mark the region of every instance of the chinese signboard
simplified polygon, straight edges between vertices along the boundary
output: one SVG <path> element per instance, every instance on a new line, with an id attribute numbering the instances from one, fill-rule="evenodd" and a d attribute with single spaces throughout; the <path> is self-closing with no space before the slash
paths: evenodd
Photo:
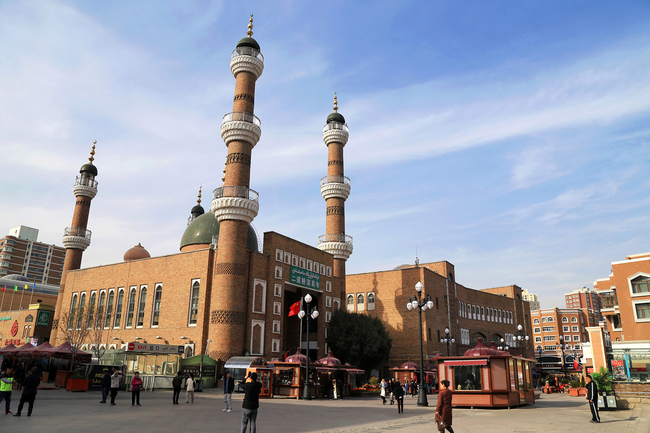
<path id="1" fill-rule="evenodd" d="M 164 354 L 184 354 L 184 346 L 180 345 L 162 345 L 141 343 L 129 342 L 125 351 L 130 352 L 146 352 Z"/>
<path id="2" fill-rule="evenodd" d="M 320 290 L 320 275 L 317 273 L 293 266 L 290 266 L 290 283 L 296 285 L 304 287 L 313 289 Z"/>
<path id="3" fill-rule="evenodd" d="M 51 314 L 51 311 L 39 311 L 37 317 L 36 322 L 36 326 L 47 326 L 49 323 L 50 318 Z"/>
<path id="4" fill-rule="evenodd" d="M 623 379 L 623 380 L 627 379 L 627 376 L 625 371 L 624 362 L 623 360 L 612 360 L 611 363 L 613 374 L 614 379 Z"/>

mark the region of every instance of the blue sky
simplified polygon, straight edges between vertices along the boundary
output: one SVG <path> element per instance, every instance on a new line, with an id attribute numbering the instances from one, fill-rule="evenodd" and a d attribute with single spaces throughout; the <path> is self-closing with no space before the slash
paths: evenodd
<path id="1" fill-rule="evenodd" d="M 421 261 L 447 260 L 455 264 L 457 280 L 473 289 L 515 284 L 539 294 L 542 307 L 564 306 L 564 294 L 610 274 L 610 263 L 650 249 L 650 78 L 650 4 L 646 1 L 595 2 L 591 1 L 462 2 L 456 1 L 345 2 L 255 1 L 246 3 L 196 1 L 164 2 L 1 1 L 0 6 L 0 152 L 3 163 L 0 231 L 22 224 L 40 229 L 40 241 L 61 244 L 62 229 L 70 225 L 74 203 L 72 185 L 79 168 L 86 160 L 92 141 L 97 139 L 98 195 L 93 201 L 89 224 L 94 240 L 84 256 L 84 267 L 119 262 L 127 249 L 140 242 L 155 256 L 176 252 L 199 186 L 203 185 L 206 209 L 213 189 L 219 186 L 227 150 L 218 133 L 222 116 L 231 110 L 235 83 L 228 66 L 230 53 L 245 34 L 249 13 L 255 13 L 254 33 L 265 57 L 265 70 L 257 83 L 255 112 L 262 121 L 262 138 L 253 151 L 251 187 L 260 193 L 260 212 L 254 223 L 259 232 L 272 230 L 313 245 L 325 230 L 325 203 L 319 192 L 319 179 L 326 174 L 327 152 L 321 134 L 335 91 L 351 131 L 345 150 L 346 174 L 352 181 L 352 193 L 346 204 L 347 233 L 354 237 L 354 252 L 347 265 L 348 273 L 386 270 L 415 260 L 416 247 Z"/>

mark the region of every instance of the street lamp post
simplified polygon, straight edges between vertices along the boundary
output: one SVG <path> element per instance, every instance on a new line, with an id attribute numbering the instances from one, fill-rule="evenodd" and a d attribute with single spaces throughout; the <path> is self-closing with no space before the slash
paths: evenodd
<path id="1" fill-rule="evenodd" d="M 561 334 L 559 337 L 559 344 L 556 344 L 556 349 L 560 349 L 561 350 L 562 368 L 564 378 L 566 378 L 566 370 L 565 359 L 564 354 L 566 345 L 564 342 L 563 337 Z"/>
<path id="2" fill-rule="evenodd" d="M 302 308 L 298 314 L 300 320 L 306 317 L 306 335 L 307 339 L 306 360 L 306 365 L 305 380 L 303 392 L 303 400 L 311 400 L 311 393 L 309 379 L 309 320 L 310 318 L 314 320 L 320 315 L 316 307 L 310 310 L 310 305 L 312 298 L 310 294 L 307 294 L 304 298 L 306 305 L 306 311 Z"/>
<path id="3" fill-rule="evenodd" d="M 517 334 L 516 339 L 520 342 L 521 348 L 521 355 L 523 358 L 524 354 L 524 345 L 525 343 L 526 345 L 529 340 L 529 336 L 524 334 L 523 329 L 523 327 L 520 323 L 517 327 Z"/>
<path id="4" fill-rule="evenodd" d="M 441 338 L 440 342 L 447 345 L 447 356 L 450 356 L 449 347 L 450 344 L 454 344 L 455 342 L 455 338 L 450 336 L 450 332 L 449 328 L 445 328 L 444 333 L 445 334 L 443 338 Z"/>
<path id="5" fill-rule="evenodd" d="M 429 296 L 423 299 L 422 296 L 422 291 L 424 287 L 422 283 L 418 281 L 415 286 L 416 294 L 412 300 L 409 296 L 409 301 L 406 308 L 410 311 L 417 308 L 419 315 L 420 359 L 419 395 L 417 405 L 420 406 L 428 406 L 424 376 L 423 364 L 424 360 L 423 351 L 422 317 L 422 311 L 433 308 L 433 302 Z"/>
<path id="6" fill-rule="evenodd" d="M 509 349 L 509 347 L 506 343 L 506 340 L 503 338 L 501 338 L 500 341 L 501 344 L 497 347 L 499 350 L 506 351 L 506 353 Z"/>

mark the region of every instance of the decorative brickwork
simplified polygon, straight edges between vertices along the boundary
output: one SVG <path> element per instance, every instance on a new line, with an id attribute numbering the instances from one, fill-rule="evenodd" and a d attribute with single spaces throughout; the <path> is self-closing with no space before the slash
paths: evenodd
<path id="1" fill-rule="evenodd" d="M 58 329 L 58 327 L 59 319 L 54 319 L 52 325 L 52 329 Z"/>
<path id="2" fill-rule="evenodd" d="M 245 313 L 236 311 L 222 310 L 214 310 L 211 312 L 211 316 L 210 320 L 211 324 L 226 324 L 241 325 L 245 324 Z"/>
<path id="3" fill-rule="evenodd" d="M 210 351 L 209 354 L 210 357 L 215 360 L 224 362 L 224 363 L 229 359 L 234 356 L 237 356 L 237 354 L 229 352 L 214 351 Z"/>
<path id="4" fill-rule="evenodd" d="M 247 154 L 243 153 L 232 153 L 227 156 L 226 165 L 227 165 L 235 163 L 242 164 L 248 166 L 252 165 L 251 164 L 251 156 Z"/>
<path id="5" fill-rule="evenodd" d="M 246 276 L 245 265 L 240 264 L 236 263 L 217 263 L 216 274 L 222 274 L 235 275 Z"/>
<path id="6" fill-rule="evenodd" d="M 332 165 L 336 165 L 343 166 L 343 161 L 339 160 L 332 160 L 328 161 L 328 166 Z"/>
<path id="7" fill-rule="evenodd" d="M 339 215 L 344 216 L 344 207 L 342 206 L 329 206 L 331 207 L 327 207 L 327 215 Z"/>
<path id="8" fill-rule="evenodd" d="M 234 101 L 243 100 L 253 103 L 254 103 L 254 97 L 248 94 L 238 94 L 234 96 Z"/>
<path id="9" fill-rule="evenodd" d="M 88 200 L 84 197 L 77 200 L 76 203 L 77 205 L 88 206 L 89 208 L 90 204 L 90 200 Z"/>

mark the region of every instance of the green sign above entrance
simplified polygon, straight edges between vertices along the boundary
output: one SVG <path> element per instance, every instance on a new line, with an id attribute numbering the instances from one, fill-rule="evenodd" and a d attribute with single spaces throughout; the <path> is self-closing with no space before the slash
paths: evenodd
<path id="1" fill-rule="evenodd" d="M 290 266 L 290 283 L 295 285 L 313 289 L 320 290 L 320 275 L 317 273 L 308 270 L 293 266 Z"/>
<path id="2" fill-rule="evenodd" d="M 52 311 L 39 311 L 37 315 L 36 324 L 36 326 L 47 326 L 49 323 L 51 312 Z"/>

